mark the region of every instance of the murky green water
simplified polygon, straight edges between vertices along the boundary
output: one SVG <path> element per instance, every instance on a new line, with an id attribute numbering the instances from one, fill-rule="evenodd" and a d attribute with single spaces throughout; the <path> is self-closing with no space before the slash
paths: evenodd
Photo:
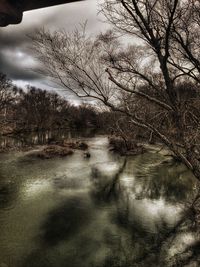
<path id="1" fill-rule="evenodd" d="M 195 181 L 182 165 L 176 165 L 169 162 L 162 163 L 164 157 L 156 153 L 148 153 L 138 156 L 125 158 L 114 155 L 108 150 L 108 142 L 106 137 L 100 136 L 88 139 L 91 157 L 86 159 L 81 151 L 76 151 L 71 157 L 43 160 L 30 158 L 23 152 L 0 154 L 0 267 L 120 267 L 143 266 L 200 266 L 197 257 L 199 247 L 192 214 L 184 214 L 195 187 Z M 186 252 L 190 253 L 190 258 L 186 257 L 180 262 L 179 255 Z"/>

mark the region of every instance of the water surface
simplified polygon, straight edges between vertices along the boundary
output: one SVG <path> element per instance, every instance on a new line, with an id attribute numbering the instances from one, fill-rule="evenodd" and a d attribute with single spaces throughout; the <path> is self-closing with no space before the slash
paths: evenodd
<path id="1" fill-rule="evenodd" d="M 76 151 L 72 156 L 47 160 L 31 158 L 24 152 L 0 154 L 0 267 L 120 267 L 143 266 L 198 266 L 198 242 L 192 214 L 186 212 L 196 186 L 194 178 L 182 165 L 173 163 L 157 153 L 147 153 L 133 157 L 120 157 L 108 151 L 108 138 L 101 136 L 84 139 L 89 143 L 90 158 L 84 158 L 83 151 Z"/>

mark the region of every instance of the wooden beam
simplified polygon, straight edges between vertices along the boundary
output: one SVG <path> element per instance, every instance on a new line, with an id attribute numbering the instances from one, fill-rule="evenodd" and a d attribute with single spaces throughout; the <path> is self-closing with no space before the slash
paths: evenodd
<path id="1" fill-rule="evenodd" d="M 23 14 L 23 11 L 21 7 L 21 3 L 16 3 L 16 1 L 2 0 L 0 0 L 0 26 L 3 27 L 8 25 L 9 24 L 17 24 L 21 22 Z"/>
<path id="2" fill-rule="evenodd" d="M 81 1 L 83 0 L 0 0 L 0 27 L 4 27 L 10 24 L 19 24 L 22 20 L 24 10 L 25 11 L 36 9 L 53 6 L 62 4 L 66 4 L 72 2 L 76 2 Z"/>
<path id="3" fill-rule="evenodd" d="M 33 1 L 25 1 L 23 4 L 23 11 L 26 11 L 36 9 L 47 7 L 58 5 L 65 4 L 73 2 L 77 2 L 82 0 L 35 0 Z"/>

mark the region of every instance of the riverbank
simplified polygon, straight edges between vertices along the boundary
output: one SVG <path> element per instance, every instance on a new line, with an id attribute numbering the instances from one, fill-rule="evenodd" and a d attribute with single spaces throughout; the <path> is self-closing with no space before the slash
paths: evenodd
<path id="1" fill-rule="evenodd" d="M 26 152 L 34 149 L 41 149 L 45 147 L 53 145 L 57 145 L 63 147 L 67 146 L 72 149 L 75 149 L 79 147 L 84 146 L 79 143 L 83 138 L 94 137 L 93 129 L 88 129 L 84 131 L 70 131 L 66 129 L 61 129 L 63 130 L 41 131 L 31 132 L 27 132 L 15 135 L 5 135 L 7 136 L 0 135 L 0 153 L 23 151 Z"/>
<path id="2" fill-rule="evenodd" d="M 20 152 L 24 152 L 31 157 L 37 157 L 43 159 L 48 159 L 56 157 L 64 157 L 69 156 L 73 154 L 75 150 L 81 150 L 85 151 L 85 157 L 90 157 L 88 150 L 89 148 L 87 142 L 83 141 L 83 138 L 75 137 L 71 138 L 62 134 L 61 136 L 57 137 L 45 136 L 47 135 L 36 136 L 31 140 L 23 140 L 18 136 L 13 137 L 9 137 L 2 142 L 0 149 L 0 153 L 14 152 L 18 151 Z M 166 147 L 159 143 L 155 144 L 150 144 L 142 142 L 128 141 L 123 140 L 120 138 L 112 136 L 102 135 L 108 139 L 108 149 L 113 153 L 115 153 L 121 156 L 134 156 L 141 155 L 148 152 L 157 153 L 166 157 L 164 161 L 169 161 L 174 159 L 174 156 L 170 150 Z M 38 139 L 41 138 L 41 140 Z"/>
<path id="3" fill-rule="evenodd" d="M 44 159 L 49 159 L 57 157 L 65 157 L 73 154 L 75 150 L 81 150 L 85 151 L 89 148 L 88 147 L 87 143 L 80 140 L 74 139 L 67 139 L 69 140 L 64 139 L 62 140 L 48 139 L 46 143 L 41 145 L 37 144 L 31 144 L 23 143 L 21 144 L 19 139 L 10 138 L 10 142 L 6 143 L 7 142 L 3 143 L 3 145 L 0 149 L 0 153 L 17 152 L 22 152 L 26 153 L 27 156 L 32 157 Z M 87 152 L 88 156 L 89 152 Z"/>
<path id="4" fill-rule="evenodd" d="M 109 143 L 110 151 L 114 151 L 113 152 L 121 155 L 122 156 L 134 156 L 143 154 L 149 152 L 154 153 L 158 153 L 164 156 L 171 158 L 175 158 L 174 154 L 168 149 L 169 148 L 160 143 L 151 144 L 149 143 L 141 142 L 133 140 L 126 140 L 116 137 L 109 137 Z"/>
<path id="5" fill-rule="evenodd" d="M 88 145 L 84 142 L 80 141 L 70 141 L 64 140 L 61 142 L 56 142 L 53 144 L 49 144 L 45 146 L 43 146 L 34 151 L 30 151 L 27 155 L 30 157 L 37 157 L 43 159 L 50 159 L 56 157 L 65 157 L 73 154 L 74 152 L 74 150 L 81 150 L 85 151 L 88 149 Z"/>

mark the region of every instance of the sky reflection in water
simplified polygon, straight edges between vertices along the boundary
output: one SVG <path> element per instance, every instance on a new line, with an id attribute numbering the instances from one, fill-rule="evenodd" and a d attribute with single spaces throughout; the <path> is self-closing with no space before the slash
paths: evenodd
<path id="1" fill-rule="evenodd" d="M 99 136 L 94 138 L 87 139 L 90 148 L 91 158 L 85 159 L 82 152 L 78 151 L 68 158 L 42 161 L 29 158 L 22 153 L 8 154 L 4 157 L 0 155 L 0 230 L 1 234 L 0 245 L 0 266 L 14 267 L 72 267 L 76 266 L 87 267 L 100 267 L 161 266 L 176 266 L 176 254 L 195 244 L 196 240 L 194 232 L 190 226 L 188 216 L 183 220 L 185 203 L 192 193 L 195 181 L 183 166 L 168 163 L 162 164 L 163 156 L 149 153 L 135 157 L 121 158 L 109 152 L 107 138 Z"/>

